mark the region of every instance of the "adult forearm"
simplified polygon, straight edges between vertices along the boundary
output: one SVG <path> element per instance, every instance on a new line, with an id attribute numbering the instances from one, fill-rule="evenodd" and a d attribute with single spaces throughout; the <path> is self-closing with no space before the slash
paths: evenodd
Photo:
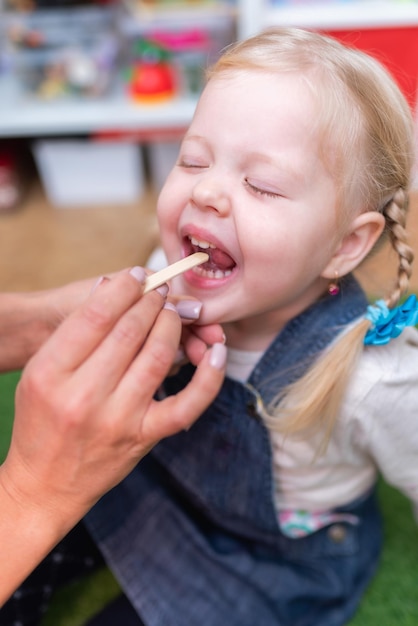
<path id="1" fill-rule="evenodd" d="M 85 279 L 61 287 L 43 291 L 20 293 L 0 293 L 0 372 L 21 369 L 66 317 L 85 301 L 91 291 L 96 279 Z"/>

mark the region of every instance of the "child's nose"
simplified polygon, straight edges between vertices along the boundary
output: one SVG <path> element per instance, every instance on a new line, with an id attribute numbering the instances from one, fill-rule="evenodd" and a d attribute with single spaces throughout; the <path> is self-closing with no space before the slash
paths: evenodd
<path id="1" fill-rule="evenodd" d="M 225 187 L 213 177 L 203 179 L 197 182 L 193 189 L 192 198 L 197 207 L 203 210 L 211 210 L 220 214 L 220 216 L 225 216 L 229 214 L 231 207 L 230 197 Z"/>

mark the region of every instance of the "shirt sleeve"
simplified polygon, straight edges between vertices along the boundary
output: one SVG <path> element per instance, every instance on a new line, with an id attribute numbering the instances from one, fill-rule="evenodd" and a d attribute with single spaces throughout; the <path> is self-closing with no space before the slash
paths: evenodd
<path id="1" fill-rule="evenodd" d="M 357 442 L 373 460 L 382 475 L 387 482 L 398 489 L 412 501 L 417 521 L 418 521 L 418 330 L 411 328 L 406 328 L 402 335 L 385 346 L 373 346 L 366 348 L 353 384 L 351 398 L 356 399 L 355 406 L 350 418 L 355 420 Z M 361 392 L 355 395 L 355 388 Z"/>

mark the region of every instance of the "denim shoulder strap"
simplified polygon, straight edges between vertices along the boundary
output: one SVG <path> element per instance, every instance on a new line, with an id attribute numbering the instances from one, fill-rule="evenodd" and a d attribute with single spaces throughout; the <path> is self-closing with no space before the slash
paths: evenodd
<path id="1" fill-rule="evenodd" d="M 276 338 L 254 369 L 248 382 L 255 387 L 267 403 L 284 387 L 295 381 L 302 376 L 315 359 L 338 335 L 348 325 L 358 318 L 366 313 L 368 303 L 365 294 L 353 276 L 349 275 L 341 281 L 339 294 L 334 296 L 327 295 L 315 303 L 301 314 L 289 322 Z"/>

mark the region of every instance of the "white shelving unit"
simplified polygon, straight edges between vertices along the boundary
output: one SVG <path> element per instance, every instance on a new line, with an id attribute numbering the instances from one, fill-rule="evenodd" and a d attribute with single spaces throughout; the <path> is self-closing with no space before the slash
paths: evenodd
<path id="1" fill-rule="evenodd" d="M 196 104 L 196 98 L 175 98 L 162 104 L 146 106 L 130 102 L 123 93 L 115 93 L 99 100 L 67 100 L 47 102 L 28 97 L 20 91 L 15 81 L 11 79 L 2 79 L 0 83 L 0 137 L 11 137 L 49 135 L 84 134 L 116 131 L 125 132 L 143 131 L 144 135 L 150 136 L 154 133 L 158 135 L 170 134 L 176 130 L 180 132 L 187 127 L 193 115 Z"/>
<path id="2" fill-rule="evenodd" d="M 116 89 L 111 95 L 95 101 L 79 100 L 53 101 L 49 102 L 27 97 L 12 77 L 0 77 L 0 137 L 77 134 L 102 132 L 110 130 L 143 133 L 148 136 L 181 132 L 188 126 L 196 106 L 196 97 L 179 97 L 160 105 L 146 106 L 130 102 L 121 89 Z M 294 5 L 276 4 L 267 0 L 236 0 L 236 12 L 230 2 L 220 2 L 217 17 L 224 15 L 226 19 L 236 18 L 238 38 L 244 38 L 272 24 L 293 25 L 309 28 L 344 29 L 418 25 L 418 2 L 404 3 L 386 0 L 358 0 L 346 3 L 314 2 Z M 199 22 L 204 24 L 213 19 L 213 9 L 206 9 L 172 13 L 164 16 L 160 11 L 157 15 L 150 13 L 142 20 L 147 27 L 155 20 L 165 21 L 182 20 L 188 24 Z"/>
<path id="3" fill-rule="evenodd" d="M 352 2 L 307 2 L 303 4 L 277 4 L 268 0 L 239 0 L 238 21 L 238 34 L 242 38 L 252 35 L 266 27 L 274 25 L 295 26 L 306 28 L 331 30 L 365 28 L 375 28 L 418 25 L 418 3 L 414 2 L 403 3 L 389 0 L 356 0 Z"/>
<path id="4" fill-rule="evenodd" d="M 0 138 L 9 137 L 95 133 L 111 131 L 131 132 L 151 138 L 155 133 L 158 137 L 182 132 L 189 125 L 195 109 L 197 96 L 175 97 L 161 104 L 143 105 L 132 102 L 125 94 L 122 86 L 112 91 L 110 95 L 96 100 L 78 99 L 57 99 L 49 102 L 24 93 L 15 77 L 8 75 L 0 76 Z M 149 12 L 144 18 L 145 25 L 150 28 L 155 20 L 156 24 L 182 22 L 188 25 L 197 24 L 205 26 L 212 23 L 214 17 L 228 19 L 235 18 L 230 3 L 220 1 L 215 9 L 209 5 L 192 9 L 181 9 L 165 14 L 161 10 L 157 13 Z M 128 20 L 133 25 L 138 16 L 131 15 Z"/>

